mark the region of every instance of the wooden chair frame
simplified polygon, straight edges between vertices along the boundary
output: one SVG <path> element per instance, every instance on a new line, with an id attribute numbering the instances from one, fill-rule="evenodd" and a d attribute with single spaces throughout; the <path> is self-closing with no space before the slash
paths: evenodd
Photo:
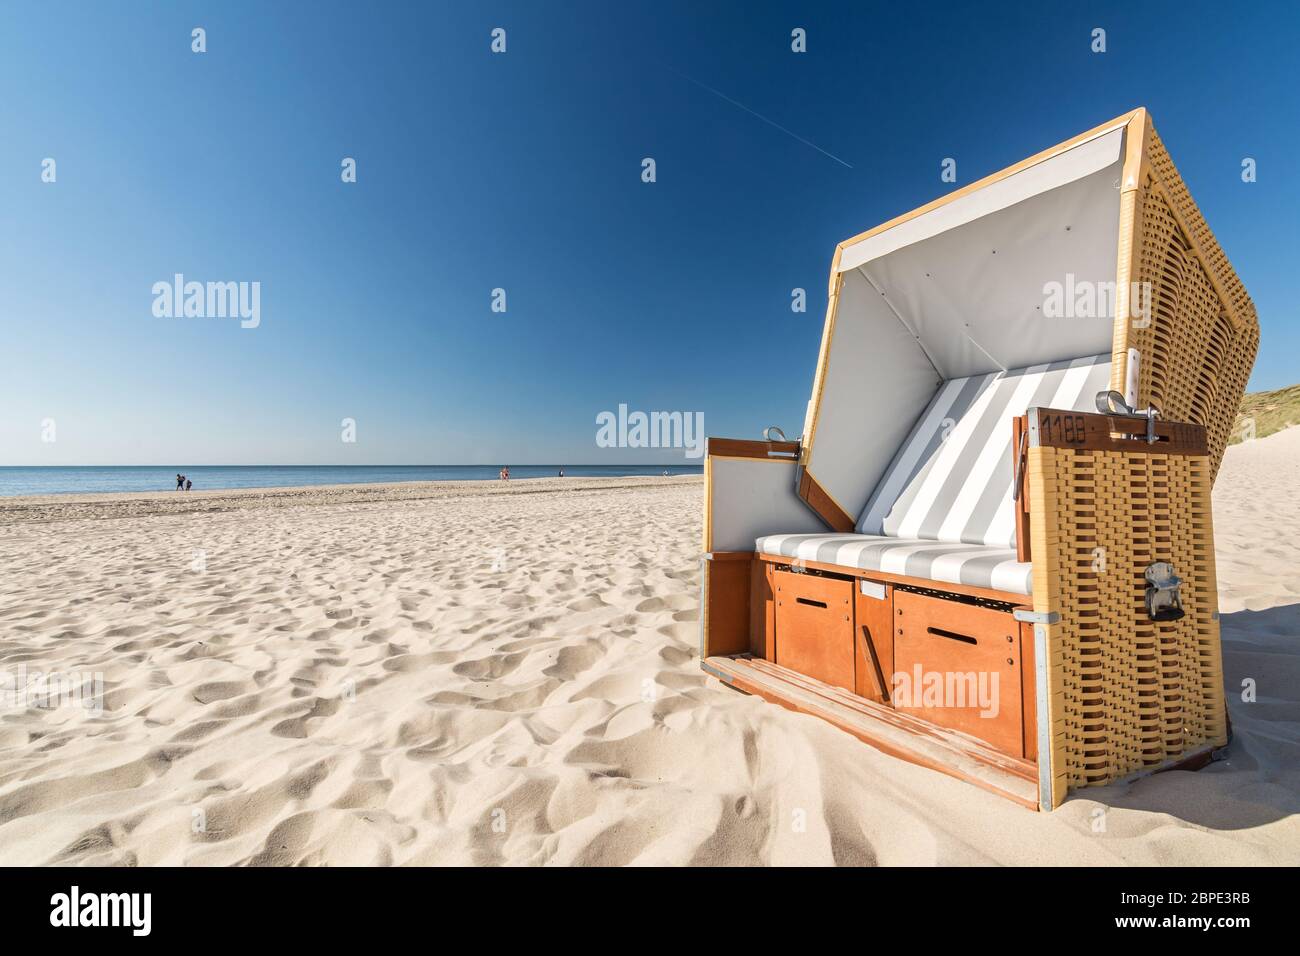
<path id="1" fill-rule="evenodd" d="M 1035 408 L 1014 423 L 1018 455 L 1017 551 L 1033 568 L 1033 597 L 761 554 L 737 540 L 718 541 L 714 529 L 715 496 L 727 493 L 716 472 L 725 460 L 766 481 L 787 482 L 824 529 L 851 531 L 854 519 L 827 494 L 807 467 L 839 292 L 838 262 L 847 246 L 1057 154 L 1096 129 L 837 247 L 824 338 L 805 435 L 798 443 L 710 439 L 706 477 L 701 660 L 705 671 L 739 689 L 823 718 L 886 752 L 975 783 L 1029 807 L 1051 811 L 1072 791 L 1173 767 L 1199 767 L 1228 741 L 1228 727 L 1222 678 L 1210 492 L 1259 343 L 1255 309 L 1177 173 L 1145 110 L 1138 109 L 1097 130 L 1123 123 L 1125 132 L 1110 386 L 1136 406 L 1161 410 L 1152 436 L 1141 418 Z M 925 615 L 954 615 L 975 633 L 1005 642 L 1006 676 L 1020 681 L 1020 694 L 1010 697 L 1024 735 L 1017 743 L 1012 724 L 999 729 L 998 746 L 968 731 L 892 705 L 889 684 L 898 639 L 913 640 L 898 615 L 916 607 Z M 1153 621 L 1146 606 L 1146 569 L 1159 560 L 1171 562 L 1181 578 L 1182 618 Z M 852 635 L 852 662 L 838 643 L 831 661 L 814 621 L 785 609 L 783 594 L 818 609 L 836 636 L 846 620 Z M 1150 288 L 1153 308 L 1142 311 L 1126 292 L 1136 284 Z M 827 681 L 781 663 L 782 650 L 801 667 L 834 676 Z M 763 533 L 806 530 L 780 526 Z"/>

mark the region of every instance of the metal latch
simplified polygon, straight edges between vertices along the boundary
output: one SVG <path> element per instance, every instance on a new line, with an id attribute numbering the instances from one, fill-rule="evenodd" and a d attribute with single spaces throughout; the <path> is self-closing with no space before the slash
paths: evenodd
<path id="1" fill-rule="evenodd" d="M 1174 566 L 1168 562 L 1154 562 L 1145 569 L 1145 578 L 1148 583 L 1145 593 L 1145 602 L 1148 615 L 1154 621 L 1173 621 L 1181 619 L 1184 615 L 1179 589 L 1182 582 L 1174 573 Z"/>
<path id="2" fill-rule="evenodd" d="M 1139 410 L 1128 405 L 1123 394 L 1114 390 L 1097 392 L 1096 399 L 1096 407 L 1100 413 L 1115 416 L 1146 420 L 1146 440 L 1148 444 L 1155 444 L 1159 439 L 1155 431 L 1155 422 L 1160 412 L 1152 406 Z"/>
<path id="3" fill-rule="evenodd" d="M 763 439 L 769 443 L 790 442 L 780 427 L 773 425 L 763 429 Z M 783 451 L 769 450 L 767 454 L 769 458 L 797 460 L 799 456 L 798 451 Z"/>

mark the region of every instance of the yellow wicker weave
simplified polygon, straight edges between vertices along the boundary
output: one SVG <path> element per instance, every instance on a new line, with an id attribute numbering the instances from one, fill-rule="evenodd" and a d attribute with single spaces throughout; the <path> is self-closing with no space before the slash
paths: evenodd
<path id="1" fill-rule="evenodd" d="M 1218 623 L 1211 490 L 1259 344 L 1255 308 L 1193 201 L 1144 110 L 1130 116 L 1122 188 L 1111 388 L 1125 391 L 1130 348 L 1139 353 L 1136 405 L 1158 407 L 1163 419 L 1204 425 L 1209 456 L 1158 454 L 1139 444 L 1132 452 L 1033 447 L 1028 453 L 1034 610 L 1060 614 L 1056 623 L 1036 625 L 1047 660 L 1046 731 L 1040 738 L 1040 753 L 1049 755 L 1041 803 L 1057 806 L 1069 790 L 1109 783 L 1227 743 L 1227 727 Z M 1152 622 L 1144 606 L 1145 569 L 1155 561 L 1171 561 L 1182 580 L 1184 618 L 1170 622 Z"/>
<path id="2" fill-rule="evenodd" d="M 1058 611 L 1062 620 L 1047 627 L 1052 803 L 1057 806 L 1068 790 L 1102 784 L 1157 767 L 1202 748 L 1227 743 L 1220 651 L 1210 498 L 1211 482 L 1209 458 L 1145 453 L 1032 448 L 1028 466 L 1036 611 Z M 1151 622 L 1144 607 L 1144 569 L 1156 560 L 1171 561 L 1183 577 L 1182 598 L 1186 614 L 1180 621 Z"/>
<path id="3" fill-rule="evenodd" d="M 1137 161 L 1126 166 L 1121 208 L 1120 241 L 1112 387 L 1124 392 L 1128 349 L 1135 348 L 1141 354 L 1137 404 L 1157 407 L 1165 419 L 1207 426 L 1212 476 L 1216 474 L 1258 349 L 1260 331 L 1254 306 L 1187 190 L 1144 110 L 1129 125 L 1129 137 L 1140 138 L 1141 149 L 1133 152 Z M 1143 317 L 1140 298 L 1128 295 L 1133 285 L 1150 290 L 1150 315 Z"/>

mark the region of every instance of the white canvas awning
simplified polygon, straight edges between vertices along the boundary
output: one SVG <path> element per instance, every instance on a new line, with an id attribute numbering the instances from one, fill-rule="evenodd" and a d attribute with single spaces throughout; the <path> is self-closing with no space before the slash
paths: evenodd
<path id="1" fill-rule="evenodd" d="M 944 381 L 1111 352 L 1126 121 L 1120 119 L 1041 159 L 1030 161 L 842 244 L 836 264 L 839 287 L 805 434 L 809 446 L 806 468 L 845 515 L 856 516 L 909 428 Z M 1088 289 L 1091 312 L 1080 315 L 1074 308 L 1077 290 Z"/>
<path id="2" fill-rule="evenodd" d="M 861 240 L 845 244 L 839 262 L 839 271 L 846 272 L 904 247 L 945 232 L 1110 167 L 1123 158 L 1124 123 L 1113 126 L 1061 153 L 887 228 L 871 231 Z"/>

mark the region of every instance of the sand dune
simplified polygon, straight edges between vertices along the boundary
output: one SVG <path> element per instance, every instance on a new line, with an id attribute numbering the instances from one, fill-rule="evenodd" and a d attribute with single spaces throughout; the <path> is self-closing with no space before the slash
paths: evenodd
<path id="1" fill-rule="evenodd" d="M 729 691 L 700 671 L 696 657 L 701 481 L 689 478 L 404 485 L 381 488 L 9 500 L 0 504 L 0 670 L 102 675 L 104 708 L 12 706 L 0 711 L 0 861 L 12 864 L 963 864 L 1294 864 L 1300 861 L 1300 595 L 1294 570 L 1300 506 L 1280 490 L 1299 486 L 1300 428 L 1230 450 L 1216 497 L 1228 680 L 1236 738 L 1228 760 L 1195 774 L 1176 772 L 1090 792 L 1049 815 L 1030 813 L 959 782 L 886 757 L 825 724 Z M 1239 701 L 1244 677 L 1258 680 L 1258 702 Z"/>

